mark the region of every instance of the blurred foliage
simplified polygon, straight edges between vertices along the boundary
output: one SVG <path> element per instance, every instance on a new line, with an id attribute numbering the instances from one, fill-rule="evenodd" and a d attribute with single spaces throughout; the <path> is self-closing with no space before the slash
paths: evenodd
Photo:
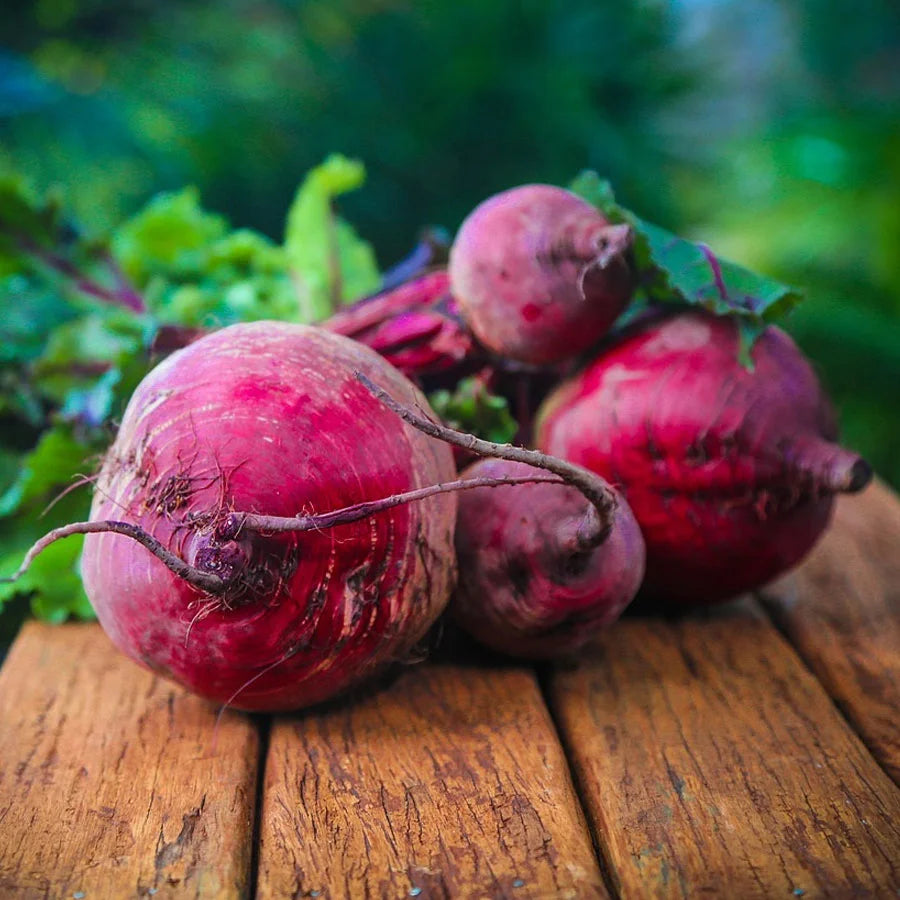
<path id="1" fill-rule="evenodd" d="M 377 236 L 383 266 L 403 255 L 419 227 L 431 223 L 455 226 L 476 203 L 496 190 L 537 177 L 560 184 L 586 166 L 602 172 L 615 183 L 624 201 L 654 220 L 670 220 L 675 210 L 657 178 L 673 155 L 659 127 L 661 112 L 692 83 L 688 63 L 673 47 L 676 24 L 664 3 L 646 0 L 617 3 L 576 0 L 563 5 L 534 0 L 459 0 L 453 3 L 401 0 L 239 0 L 106 3 L 96 0 L 6 0 L 7 14 L 15 23 L 0 70 L 5 153 L 38 184 L 64 182 L 77 218 L 88 225 L 113 226 L 154 192 L 196 184 L 207 207 L 225 211 L 233 221 L 280 237 L 285 201 L 306 171 L 336 149 L 365 160 L 370 176 L 367 190 L 347 199 L 347 216 L 365 235 Z"/>

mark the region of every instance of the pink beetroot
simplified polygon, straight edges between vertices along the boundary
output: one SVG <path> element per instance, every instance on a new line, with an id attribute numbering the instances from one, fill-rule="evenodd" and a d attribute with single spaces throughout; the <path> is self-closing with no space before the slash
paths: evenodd
<path id="1" fill-rule="evenodd" d="M 608 535 L 602 536 L 590 527 L 590 503 L 577 488 L 563 484 L 535 484 L 504 488 L 483 488 L 461 493 L 456 536 L 459 582 L 450 604 L 450 612 L 465 629 L 485 645 L 515 657 L 550 658 L 575 652 L 620 615 L 639 589 L 644 572 L 644 543 L 633 515 L 622 497 L 617 497 Z M 527 465 L 503 460 L 482 460 L 464 471 L 463 478 L 521 477 L 533 470 Z"/>
<path id="2" fill-rule="evenodd" d="M 281 323 L 236 325 L 202 338 L 164 361 L 137 388 L 100 473 L 91 515 L 99 532 L 86 536 L 82 571 L 86 590 L 108 635 L 130 657 L 208 698 L 252 710 L 292 709 L 320 701 L 362 680 L 391 661 L 404 658 L 443 609 L 456 576 L 452 542 L 457 498 L 450 493 L 377 512 L 378 503 L 365 518 L 312 516 L 454 478 L 451 450 L 402 423 L 356 380 L 356 371 L 367 373 L 408 404 L 426 406 L 424 399 L 403 376 L 366 347 L 319 329 Z M 301 529 L 275 530 L 299 520 Z"/>
<path id="3" fill-rule="evenodd" d="M 711 602 L 760 586 L 804 558 L 828 523 L 834 493 L 860 490 L 871 478 L 871 468 L 856 454 L 837 446 L 834 414 L 809 364 L 786 333 L 769 326 L 752 347 L 752 371 L 739 362 L 739 331 L 737 321 L 697 311 L 670 314 L 635 325 L 584 370 L 549 397 L 540 411 L 536 437 L 539 447 L 598 472 L 623 491 L 640 525 L 647 545 L 647 592 L 680 602 Z"/>
<path id="4" fill-rule="evenodd" d="M 568 359 L 583 351 L 604 335 L 627 303 L 632 293 L 632 277 L 626 257 L 632 239 L 630 226 L 610 224 L 593 206 L 570 192 L 550 185 L 526 185 L 495 195 L 476 208 L 463 223 L 451 249 L 449 269 L 451 289 L 469 326 L 481 343 L 499 355 L 531 364 L 548 364 Z"/>

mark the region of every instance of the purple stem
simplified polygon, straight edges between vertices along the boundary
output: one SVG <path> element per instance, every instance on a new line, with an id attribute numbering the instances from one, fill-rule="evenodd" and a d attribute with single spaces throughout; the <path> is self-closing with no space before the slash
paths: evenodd
<path id="1" fill-rule="evenodd" d="M 373 383 L 364 373 L 356 371 L 355 377 L 372 395 L 411 426 L 432 437 L 468 451 L 479 456 L 504 459 L 523 463 L 555 474 L 564 482 L 578 489 L 591 504 L 580 532 L 583 549 L 597 546 L 605 540 L 612 528 L 613 516 L 618 504 L 613 492 L 603 480 L 587 470 L 559 458 L 534 450 L 484 440 L 437 423 L 403 406 L 384 390 Z"/>
<path id="2" fill-rule="evenodd" d="M 536 475 L 520 477 L 507 476 L 466 479 L 436 484 L 372 501 L 366 501 L 323 514 L 293 517 L 266 516 L 246 513 L 232 513 L 218 530 L 217 537 L 221 540 L 232 540 L 245 530 L 261 532 L 282 532 L 318 530 L 350 523 L 397 506 L 429 497 L 436 494 L 485 487 L 489 488 L 530 483 L 565 483 L 557 476 Z"/>
<path id="3" fill-rule="evenodd" d="M 560 479 L 551 476 L 537 475 L 526 477 L 508 477 L 461 480 L 432 485 L 373 501 L 366 501 L 323 514 L 297 517 L 276 517 L 237 512 L 230 514 L 214 536 L 217 542 L 232 540 L 243 531 L 273 532 L 301 532 L 324 529 L 357 521 L 393 507 L 440 493 L 484 487 L 495 487 L 538 482 L 561 483 Z M 138 542 L 164 563 L 172 572 L 205 594 L 223 595 L 242 572 L 238 568 L 230 579 L 191 565 L 170 551 L 158 540 L 138 526 L 130 523 L 112 520 L 100 520 L 74 523 L 52 530 L 41 538 L 30 548 L 18 570 L 11 576 L 0 579 L 0 583 L 13 583 L 26 572 L 37 555 L 56 541 L 72 535 L 110 532 L 124 535 Z"/>
<path id="4" fill-rule="evenodd" d="M 109 252 L 104 250 L 100 258 L 109 269 L 118 286 L 113 291 L 86 275 L 69 260 L 52 251 L 42 247 L 26 237 L 19 236 L 17 240 L 22 250 L 32 255 L 42 264 L 71 280 L 78 291 L 107 303 L 122 306 L 136 312 L 145 312 L 146 306 L 143 299 L 129 281 Z"/>
<path id="5" fill-rule="evenodd" d="M 728 302 L 728 294 L 718 259 L 707 245 L 700 243 L 698 245 L 705 256 L 713 274 L 714 282 L 722 300 Z"/>

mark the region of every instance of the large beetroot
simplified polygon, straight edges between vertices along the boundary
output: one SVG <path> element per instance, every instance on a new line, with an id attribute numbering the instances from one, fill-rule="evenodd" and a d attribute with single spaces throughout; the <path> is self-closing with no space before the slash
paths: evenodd
<path id="1" fill-rule="evenodd" d="M 407 404 L 426 404 L 408 381 L 373 352 L 345 338 L 304 326 L 262 322 L 229 327 L 195 342 L 158 366 L 137 388 L 97 482 L 91 519 L 119 521 L 130 536 L 137 525 L 160 547 L 105 530 L 86 537 L 83 560 L 84 585 L 106 632 L 127 655 L 206 697 L 247 709 L 292 709 L 323 700 L 408 653 L 443 609 L 454 581 L 453 531 L 457 496 L 447 493 L 330 528 L 327 516 L 312 530 L 276 532 L 266 517 L 293 517 L 323 513 L 454 478 L 450 448 L 403 424 L 355 379 L 357 370 L 367 374 Z"/>
<path id="2" fill-rule="evenodd" d="M 835 492 L 860 490 L 871 478 L 870 468 L 859 456 L 836 445 L 835 417 L 812 369 L 790 338 L 776 327 L 768 327 L 752 348 L 752 370 L 739 361 L 739 333 L 736 321 L 698 312 L 683 312 L 652 319 L 634 327 L 577 376 L 548 397 L 538 419 L 537 442 L 541 448 L 596 471 L 623 491 L 640 525 L 647 544 L 647 590 L 653 594 L 683 602 L 716 601 L 760 585 L 800 561 L 827 525 Z"/>

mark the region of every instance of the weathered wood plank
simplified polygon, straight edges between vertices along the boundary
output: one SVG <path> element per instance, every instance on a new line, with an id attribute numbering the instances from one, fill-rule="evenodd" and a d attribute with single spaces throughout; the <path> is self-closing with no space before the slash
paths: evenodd
<path id="1" fill-rule="evenodd" d="M 223 715 L 214 741 L 215 709 L 144 671 L 120 655 L 96 625 L 49 626 L 30 623 L 18 637 L 0 673 L 0 897 L 243 897 L 249 893 L 252 821 L 255 802 L 259 741 L 254 721 L 238 713 Z"/>
<path id="2" fill-rule="evenodd" d="M 673 621 L 624 619 L 605 637 L 599 648 L 572 670 L 558 670 L 549 677 L 549 698 L 580 784 L 587 812 L 615 883 L 626 897 L 693 897 L 707 895 L 747 898 L 801 895 L 838 897 L 891 896 L 900 889 L 900 792 L 849 728 L 823 690 L 756 605 L 748 600 L 710 613 Z"/>
<path id="3" fill-rule="evenodd" d="M 833 525 L 819 546 L 800 568 L 761 592 L 765 605 L 884 768 L 900 785 L 900 499 L 884 485 L 876 483 L 859 496 L 840 498 Z"/>
<path id="4" fill-rule="evenodd" d="M 566 761 L 532 673 L 525 669 L 500 669 L 426 664 L 406 672 L 387 690 L 321 714 L 276 720 L 271 736 L 264 785 L 258 888 L 259 898 L 303 897 L 358 898 L 407 897 L 464 898 L 602 897 L 606 894 L 583 815 L 575 795 Z"/>

